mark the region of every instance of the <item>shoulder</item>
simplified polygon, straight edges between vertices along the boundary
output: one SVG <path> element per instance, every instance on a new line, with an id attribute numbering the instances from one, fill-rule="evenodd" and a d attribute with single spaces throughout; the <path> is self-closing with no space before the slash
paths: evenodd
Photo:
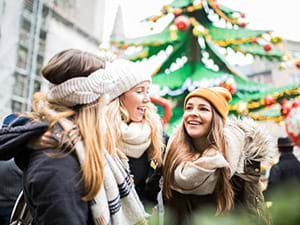
<path id="1" fill-rule="evenodd" d="M 36 151 L 31 154 L 28 166 L 24 174 L 25 184 L 28 188 L 32 188 L 36 190 L 40 188 L 47 188 L 50 190 L 56 189 L 57 190 L 61 189 L 66 190 L 70 192 L 79 191 L 80 187 L 78 185 L 81 178 L 80 167 L 75 156 L 71 155 L 66 155 L 62 156 L 58 155 L 51 156 L 47 155 L 51 151 Z"/>
<path id="2" fill-rule="evenodd" d="M 273 165 L 270 170 L 270 177 L 273 173 L 273 175 L 279 173 L 281 169 L 282 165 L 281 167 L 280 163 L 276 163 L 278 164 Z"/>
<path id="3" fill-rule="evenodd" d="M 242 172 L 244 160 L 250 160 L 262 162 L 269 161 L 271 156 L 271 150 L 276 149 L 274 145 L 274 141 L 270 135 L 268 134 L 266 129 L 256 122 L 251 119 L 247 118 L 238 118 L 230 117 L 226 123 L 224 130 L 225 136 L 228 144 L 230 155 L 233 159 L 232 161 L 236 163 L 237 168 L 238 172 Z"/>
<path id="4" fill-rule="evenodd" d="M 16 156 L 25 149 L 26 149 L 26 145 L 28 141 L 37 136 L 40 135 L 48 129 L 48 125 L 47 122 L 34 121 L 27 117 L 21 116 L 22 115 L 11 114 L 4 119 L 3 125 L 0 131 L 0 155 L 1 159 L 9 159 Z"/>
<path id="5" fill-rule="evenodd" d="M 34 222 L 41 224 L 54 224 L 61 225 L 65 224 L 80 225 L 87 224 L 89 217 L 89 210 L 88 203 L 82 200 L 82 196 L 84 195 L 84 186 L 82 180 L 79 163 L 77 163 L 76 158 L 72 155 L 67 155 L 63 157 L 48 157 L 44 151 L 31 155 L 28 169 L 24 173 L 24 192 L 27 198 L 29 205 L 35 213 L 34 216 Z"/>

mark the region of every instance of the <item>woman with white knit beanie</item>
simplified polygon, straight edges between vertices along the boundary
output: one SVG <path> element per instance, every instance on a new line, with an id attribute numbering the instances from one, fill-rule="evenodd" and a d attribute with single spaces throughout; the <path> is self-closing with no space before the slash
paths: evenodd
<path id="1" fill-rule="evenodd" d="M 127 66 L 117 63 L 110 63 L 92 54 L 73 49 L 69 49 L 55 55 L 42 70 L 42 74 L 51 84 L 48 93 L 36 93 L 33 100 L 33 113 L 28 114 L 34 119 L 29 123 L 40 123 L 36 121 L 46 121 L 49 125 L 48 130 L 59 143 L 58 147 L 53 147 L 53 143 L 48 144 L 49 148 L 39 151 L 31 149 L 25 154 L 28 159 L 24 169 L 24 193 L 33 219 L 32 224 L 82 225 L 95 224 L 103 225 L 112 224 L 126 225 L 147 224 L 147 215 L 131 181 L 127 163 L 120 160 L 113 142 L 115 138 L 110 126 L 106 124 L 106 105 L 110 99 L 105 95 L 115 89 L 119 91 L 120 78 L 117 74 Z M 44 134 L 42 138 L 36 139 L 40 146 L 45 146 L 44 142 L 49 135 Z M 145 135 L 150 135 L 150 128 L 145 129 Z M 147 111 L 144 107 L 140 111 Z M 19 148 L 26 148 L 24 145 Z"/>
<path id="2" fill-rule="evenodd" d="M 163 140 L 162 123 L 154 105 L 150 101 L 149 90 L 151 83 L 151 74 L 144 69 L 140 64 L 123 59 L 117 59 L 110 63 L 114 69 L 110 75 L 103 78 L 108 84 L 112 79 L 116 82 L 113 88 L 108 92 L 108 104 L 106 110 L 106 117 L 108 125 L 111 129 L 112 135 L 106 138 L 108 144 L 113 145 L 119 150 L 119 156 L 124 159 L 128 160 L 130 172 L 134 180 L 135 188 L 140 198 L 145 204 L 149 203 L 156 204 L 156 198 L 158 187 L 151 188 L 151 191 L 145 192 L 146 181 L 153 173 L 155 169 L 161 165 L 161 151 L 164 145 Z M 67 95 L 66 91 L 66 87 L 62 87 L 58 93 L 57 88 L 52 88 L 48 96 L 51 98 L 55 97 L 57 102 L 60 96 Z M 68 84 L 68 89 L 75 90 L 73 86 Z"/>
<path id="3" fill-rule="evenodd" d="M 162 124 L 154 106 L 150 101 L 149 90 L 151 83 L 151 74 L 144 69 L 140 64 L 123 59 L 117 59 L 110 63 L 113 68 L 113 72 L 103 78 L 104 81 L 108 83 L 112 80 L 116 82 L 113 88 L 108 91 L 108 104 L 106 110 L 106 117 L 108 125 L 111 129 L 112 135 L 106 138 L 108 144 L 115 147 L 120 150 L 119 155 L 122 158 L 128 160 L 130 172 L 134 180 L 135 188 L 140 198 L 145 204 L 149 203 L 156 204 L 156 191 L 151 192 L 158 189 L 158 187 L 153 188 L 150 193 L 144 191 L 147 179 L 152 175 L 155 169 L 161 165 L 161 151 L 164 145 L 163 143 Z M 57 88 L 52 88 L 48 96 L 50 99 L 55 97 L 57 102 L 61 96 L 67 95 L 65 86 L 58 91 Z M 68 89 L 77 91 L 77 89 L 68 83 Z"/>
<path id="4" fill-rule="evenodd" d="M 151 191 L 145 192 L 146 181 L 153 173 L 155 169 L 161 165 L 161 151 L 164 145 L 163 138 L 162 123 L 155 107 L 150 101 L 149 90 L 151 83 L 151 74 L 139 64 L 123 59 L 117 59 L 110 63 L 114 69 L 112 73 L 107 76 L 103 77 L 103 80 L 109 83 L 112 79 L 116 82 L 113 88 L 108 91 L 108 104 L 106 110 L 106 117 L 108 125 L 111 129 L 112 135 L 106 138 L 108 144 L 113 146 L 120 150 L 118 155 L 123 159 L 128 160 L 130 172 L 134 180 L 135 188 L 140 198 L 145 204 L 149 203 L 156 204 L 156 198 L 158 187 L 151 188 Z M 66 100 L 66 86 L 62 87 L 52 88 L 47 96 L 51 99 L 56 97 L 56 102 L 62 95 Z M 68 89 L 78 91 L 72 84 L 68 84 Z M 51 144 L 47 139 L 45 142 Z M 77 97 L 74 93 L 72 97 Z"/>
<path id="5" fill-rule="evenodd" d="M 117 84 L 110 94 L 110 102 L 107 107 L 107 114 L 108 123 L 114 134 L 116 147 L 129 159 L 130 171 L 133 176 L 136 190 L 140 198 L 144 204 L 151 203 L 156 203 L 156 191 L 158 187 L 151 187 L 151 194 L 145 191 L 146 180 L 150 177 L 156 167 L 160 167 L 161 163 L 161 151 L 164 145 L 163 143 L 162 124 L 156 109 L 150 101 L 149 90 L 151 83 L 151 74 L 144 69 L 141 65 L 124 59 L 120 59 L 113 62 L 120 70 L 116 73 L 114 78 L 118 80 Z"/>

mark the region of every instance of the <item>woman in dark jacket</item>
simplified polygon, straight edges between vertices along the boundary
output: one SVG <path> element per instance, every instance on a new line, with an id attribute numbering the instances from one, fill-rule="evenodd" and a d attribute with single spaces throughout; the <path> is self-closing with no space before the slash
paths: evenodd
<path id="1" fill-rule="evenodd" d="M 59 141 L 59 145 L 54 148 L 49 148 L 43 151 L 21 151 L 17 157 L 23 156 L 24 172 L 24 193 L 33 218 L 32 224 L 81 224 L 121 224 L 130 224 L 146 223 L 146 213 L 129 179 L 129 175 L 126 171 L 126 163 L 119 160 L 110 129 L 105 123 L 104 112 L 107 97 L 102 97 L 116 87 L 118 80 L 114 78 L 124 65 L 117 62 L 109 63 L 92 54 L 73 49 L 69 49 L 55 55 L 42 70 L 42 74 L 51 84 L 50 88 L 46 95 L 41 93 L 35 94 L 33 102 L 33 113 L 28 115 L 33 118 L 32 124 L 39 123 L 34 121 L 47 121 L 49 125 L 48 131 L 52 132 L 52 137 Z M 24 163 L 25 158 L 29 159 Z"/>

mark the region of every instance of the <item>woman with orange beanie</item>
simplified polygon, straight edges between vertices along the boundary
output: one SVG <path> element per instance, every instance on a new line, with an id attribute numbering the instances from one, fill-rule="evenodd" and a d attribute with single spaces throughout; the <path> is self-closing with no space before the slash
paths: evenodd
<path id="1" fill-rule="evenodd" d="M 231 100 L 231 95 L 226 89 L 219 87 L 213 88 L 199 88 L 191 92 L 185 99 L 183 120 L 179 125 L 170 138 L 167 148 L 163 168 L 163 192 L 164 202 L 166 206 L 170 211 L 175 224 L 190 224 L 190 220 L 193 213 L 208 206 L 216 208 L 217 214 L 233 209 L 235 200 L 234 192 L 232 182 L 233 175 L 237 172 L 244 173 L 244 159 L 260 161 L 266 156 L 266 153 L 269 148 L 268 138 L 251 121 L 241 120 L 227 119 L 229 108 L 228 102 Z M 247 137 L 252 137 L 257 146 L 251 146 Z"/>

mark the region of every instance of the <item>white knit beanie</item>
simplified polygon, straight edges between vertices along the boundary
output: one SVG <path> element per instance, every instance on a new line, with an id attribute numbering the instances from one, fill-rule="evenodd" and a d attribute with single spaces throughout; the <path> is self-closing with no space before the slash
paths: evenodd
<path id="1" fill-rule="evenodd" d="M 70 79 L 58 85 L 51 84 L 50 89 L 48 93 L 48 101 L 55 102 L 67 106 L 72 106 L 91 103 L 95 101 L 104 94 L 108 94 L 108 100 L 110 101 L 115 98 L 121 95 L 143 81 L 151 81 L 151 75 L 148 71 L 143 70 L 141 65 L 124 59 L 117 59 L 112 62 L 107 62 L 105 69 L 100 69 L 96 71 L 87 77 L 79 77 Z"/>
<path id="2" fill-rule="evenodd" d="M 87 77 L 78 77 L 70 79 L 58 85 L 50 84 L 49 89 L 47 96 L 49 101 L 58 103 L 67 106 L 72 106 L 92 103 L 93 102 L 103 95 L 110 92 L 115 88 L 118 81 L 118 77 L 114 75 L 115 71 L 115 66 L 108 62 L 107 61 L 105 69 L 100 69 L 94 72 Z"/>
<path id="3" fill-rule="evenodd" d="M 114 74 L 112 74 L 112 75 L 117 82 L 116 86 L 109 92 L 109 96 L 110 100 L 112 100 L 126 92 L 138 84 L 144 81 L 150 81 L 151 83 L 151 73 L 143 68 L 141 64 L 129 61 L 130 60 L 121 59 L 117 59 L 111 64 L 114 68 Z"/>

